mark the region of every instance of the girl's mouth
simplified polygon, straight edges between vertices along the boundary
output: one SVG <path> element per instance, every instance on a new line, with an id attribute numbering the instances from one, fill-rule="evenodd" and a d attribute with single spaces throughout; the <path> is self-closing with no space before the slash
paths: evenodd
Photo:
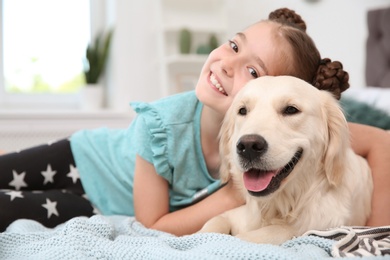
<path id="1" fill-rule="evenodd" d="M 228 96 L 226 92 L 213 73 L 211 73 L 210 77 L 210 81 L 215 88 L 221 93 L 226 96 Z"/>

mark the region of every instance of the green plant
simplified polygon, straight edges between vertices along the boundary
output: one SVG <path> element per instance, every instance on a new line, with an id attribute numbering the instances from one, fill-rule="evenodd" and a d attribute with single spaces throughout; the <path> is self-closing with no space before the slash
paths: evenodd
<path id="1" fill-rule="evenodd" d="M 191 31 L 185 28 L 183 28 L 180 32 L 180 53 L 185 54 L 189 54 L 191 50 L 191 46 L 192 36 Z"/>
<path id="2" fill-rule="evenodd" d="M 212 34 L 209 39 L 209 40 L 208 44 L 203 44 L 198 47 L 196 51 L 197 54 L 205 55 L 209 54 L 215 49 L 219 46 L 218 40 L 215 34 Z"/>
<path id="3" fill-rule="evenodd" d="M 215 34 L 212 34 L 209 40 L 209 45 L 212 51 L 213 50 L 215 49 L 218 48 L 219 45 L 218 40 Z"/>
<path id="4" fill-rule="evenodd" d="M 96 84 L 99 80 L 104 71 L 108 57 L 111 41 L 113 33 L 112 29 L 106 33 L 100 32 L 96 37 L 93 43 L 88 44 L 86 51 L 86 62 L 84 70 L 85 79 L 86 83 L 91 84 Z"/>

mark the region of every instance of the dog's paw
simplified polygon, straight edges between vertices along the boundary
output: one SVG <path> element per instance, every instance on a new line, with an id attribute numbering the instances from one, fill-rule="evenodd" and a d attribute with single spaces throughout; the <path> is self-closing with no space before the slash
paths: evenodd
<path id="1" fill-rule="evenodd" d="M 231 225 L 227 220 L 227 219 L 220 215 L 211 219 L 204 224 L 204 226 L 196 233 L 217 233 L 230 234 L 231 230 Z"/>
<path id="2" fill-rule="evenodd" d="M 271 225 L 273 226 L 268 226 L 255 230 L 247 232 L 237 234 L 235 237 L 239 238 L 245 241 L 262 244 L 268 244 L 279 245 L 285 242 L 293 237 L 293 234 L 291 229 L 285 226 Z"/>

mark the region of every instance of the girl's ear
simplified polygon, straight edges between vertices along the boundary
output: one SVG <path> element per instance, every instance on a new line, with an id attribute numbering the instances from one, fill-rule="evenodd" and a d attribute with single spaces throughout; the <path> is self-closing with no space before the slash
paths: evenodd
<path id="1" fill-rule="evenodd" d="M 348 125 L 346 119 L 340 106 L 336 100 L 332 97 L 329 97 L 324 107 L 324 111 L 328 126 L 328 143 L 327 147 L 325 151 L 324 160 L 324 166 L 326 175 L 328 180 L 331 185 L 337 186 L 341 182 L 343 175 L 344 169 L 346 164 L 345 161 L 347 157 L 347 151 L 350 147 L 350 138 Z"/>
<path id="2" fill-rule="evenodd" d="M 229 108 L 227 112 L 223 121 L 219 135 L 219 149 L 221 161 L 220 170 L 219 168 L 220 178 L 222 183 L 227 183 L 231 176 L 230 171 L 231 167 L 230 163 L 231 153 L 231 138 L 233 134 L 234 124 L 234 113 L 232 112 L 232 108 Z"/>

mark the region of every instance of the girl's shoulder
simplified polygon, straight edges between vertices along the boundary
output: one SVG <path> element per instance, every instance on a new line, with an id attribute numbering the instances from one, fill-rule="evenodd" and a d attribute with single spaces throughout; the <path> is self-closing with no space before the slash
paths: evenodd
<path id="1" fill-rule="evenodd" d="M 160 103 L 164 104 L 173 102 L 176 103 L 185 103 L 190 101 L 191 102 L 197 101 L 197 98 L 194 90 L 192 91 L 183 92 L 172 95 L 165 97 L 162 98 L 153 102 L 150 103 L 153 104 L 160 104 Z"/>
<path id="2" fill-rule="evenodd" d="M 142 102 L 134 102 L 130 103 L 131 107 L 135 110 L 138 115 L 151 116 L 157 116 L 161 119 L 168 124 L 178 124 L 190 121 L 192 121 L 197 113 L 201 107 L 201 104 L 197 98 L 194 91 L 188 91 L 190 92 L 185 92 L 166 97 L 150 103 Z"/>

